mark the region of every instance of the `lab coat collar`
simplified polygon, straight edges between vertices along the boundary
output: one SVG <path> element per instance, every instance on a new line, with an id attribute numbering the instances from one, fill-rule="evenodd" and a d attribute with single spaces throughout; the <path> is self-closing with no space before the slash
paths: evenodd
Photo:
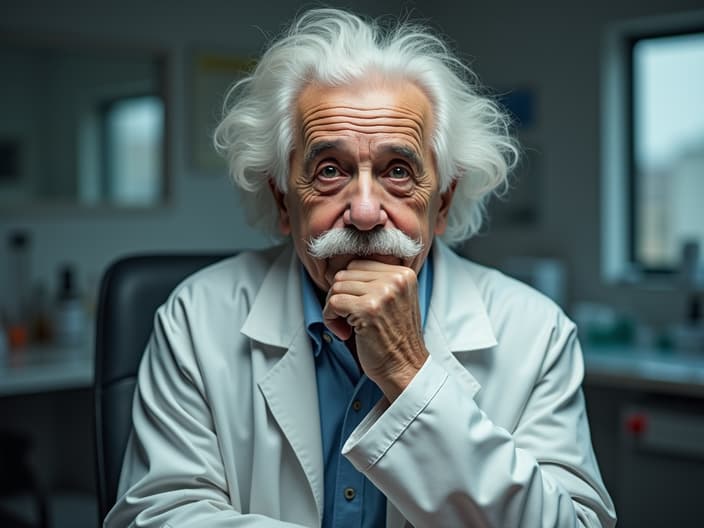
<path id="1" fill-rule="evenodd" d="M 301 332 L 305 334 L 298 259 L 290 243 L 277 257 L 268 272 L 255 298 L 249 314 L 241 330 L 243 334 L 258 342 L 286 350 Z"/>

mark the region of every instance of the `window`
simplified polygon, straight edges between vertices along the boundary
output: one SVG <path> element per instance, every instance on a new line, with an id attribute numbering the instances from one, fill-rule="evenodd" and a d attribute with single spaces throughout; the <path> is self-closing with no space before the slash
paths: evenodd
<path id="1" fill-rule="evenodd" d="M 693 242 L 704 247 L 704 32 L 640 38 L 634 41 L 632 46 L 631 137 L 632 216 L 633 234 L 631 241 L 632 260 L 646 271 L 670 271 L 678 267 L 684 245 Z"/>
<path id="2" fill-rule="evenodd" d="M 619 24 L 608 31 L 604 50 L 602 80 L 602 206 L 603 271 L 606 279 L 635 280 L 656 276 L 670 276 L 679 270 L 685 248 L 691 252 L 692 247 L 704 248 L 704 94 L 704 11 L 679 16 L 641 20 Z"/>
<path id="3" fill-rule="evenodd" d="M 107 105 L 103 118 L 105 144 L 104 173 L 106 179 L 103 183 L 106 193 L 112 203 L 136 205 L 155 203 L 162 192 L 163 124 L 163 102 L 159 96 L 139 96 L 119 99 Z"/>

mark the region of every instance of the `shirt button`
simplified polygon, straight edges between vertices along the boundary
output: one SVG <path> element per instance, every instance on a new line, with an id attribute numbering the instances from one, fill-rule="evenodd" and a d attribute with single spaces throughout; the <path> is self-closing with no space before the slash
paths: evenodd
<path id="1" fill-rule="evenodd" d="M 355 400 L 352 404 L 352 409 L 357 412 L 361 410 L 362 406 L 362 404 L 360 400 Z"/>
<path id="2" fill-rule="evenodd" d="M 347 501 L 351 501 L 355 498 L 356 494 L 356 493 L 355 489 L 351 487 L 348 487 L 344 489 L 344 496 Z"/>
<path id="3" fill-rule="evenodd" d="M 328 344 L 330 344 L 332 341 L 332 336 L 328 333 L 323 333 L 323 340 Z"/>

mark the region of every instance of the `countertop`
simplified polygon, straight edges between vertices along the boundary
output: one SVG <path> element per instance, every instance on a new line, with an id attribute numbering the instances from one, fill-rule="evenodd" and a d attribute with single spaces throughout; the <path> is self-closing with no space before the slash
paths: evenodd
<path id="1" fill-rule="evenodd" d="M 71 346 L 45 345 L 31 345 L 21 349 L 8 352 L 6 356 L 0 359 L 0 397 L 34 393 L 39 393 L 65 389 L 90 388 L 93 383 L 93 342 L 87 339 L 84 343 Z"/>
<path id="2" fill-rule="evenodd" d="M 591 387 L 603 386 L 693 396 L 704 398 L 704 352 L 682 352 L 624 345 L 584 346 L 585 384 Z M 82 344 L 69 347 L 50 345 L 34 345 L 21 350 L 11 352 L 4 358 L 0 359 L 0 397 L 65 389 L 90 388 L 93 383 L 94 371 L 93 344 L 91 339 Z"/>
<path id="3" fill-rule="evenodd" d="M 606 386 L 700 397 L 704 397 L 704 351 L 681 351 L 624 345 L 611 345 L 607 346 L 584 346 L 585 374 L 585 385 L 594 386 Z"/>

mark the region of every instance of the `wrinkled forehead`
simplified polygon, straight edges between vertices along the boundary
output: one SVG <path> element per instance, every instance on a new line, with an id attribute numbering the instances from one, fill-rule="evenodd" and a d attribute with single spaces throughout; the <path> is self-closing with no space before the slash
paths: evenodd
<path id="1" fill-rule="evenodd" d="M 420 154 L 429 148 L 432 125 L 432 111 L 430 101 L 423 91 L 414 84 L 407 81 L 398 81 L 391 83 L 357 83 L 347 86 L 333 87 L 316 84 L 310 84 L 302 91 L 297 101 L 297 121 L 300 132 L 300 145 L 306 150 L 316 143 L 335 140 L 347 136 L 355 136 L 368 139 L 371 144 L 382 141 L 391 141 L 406 143 Z"/>

